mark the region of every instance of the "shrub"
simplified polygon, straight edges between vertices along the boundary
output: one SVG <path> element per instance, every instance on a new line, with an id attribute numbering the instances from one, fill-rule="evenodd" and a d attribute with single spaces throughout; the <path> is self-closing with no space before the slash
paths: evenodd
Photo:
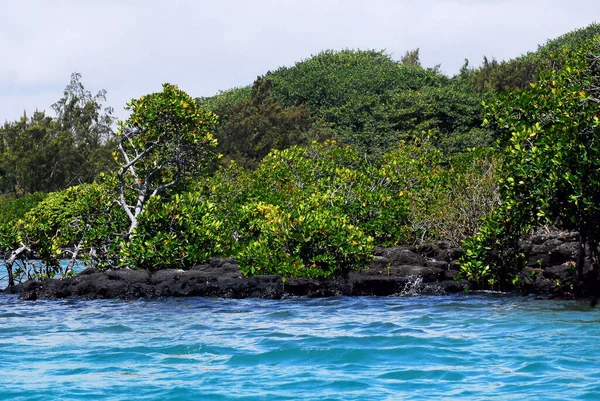
<path id="1" fill-rule="evenodd" d="M 38 192 L 21 197 L 15 198 L 6 196 L 0 197 L 0 224 L 5 224 L 14 222 L 23 217 L 25 213 L 32 209 L 48 195 L 45 193 Z"/>
<path id="2" fill-rule="evenodd" d="M 348 220 L 333 209 L 315 209 L 304 203 L 287 213 L 277 206 L 260 202 L 244 206 L 244 222 L 251 237 L 247 245 L 240 250 L 237 255 L 241 270 L 245 275 L 264 274 L 277 274 L 287 277 L 327 277 L 337 274 L 342 274 L 352 269 L 365 267 L 372 255 L 373 241 L 371 237 L 365 235 L 355 227 L 348 223 Z"/>
<path id="3" fill-rule="evenodd" d="M 202 201 L 200 195 L 195 192 L 174 195 L 170 201 L 163 201 L 159 196 L 149 201 L 148 210 L 140 216 L 139 225 L 135 230 L 130 241 L 123 246 L 121 264 L 127 266 L 146 269 L 151 271 L 166 268 L 188 268 L 197 263 L 202 263 L 211 257 L 230 253 L 233 241 L 224 230 L 223 220 L 215 204 L 208 201 Z"/>

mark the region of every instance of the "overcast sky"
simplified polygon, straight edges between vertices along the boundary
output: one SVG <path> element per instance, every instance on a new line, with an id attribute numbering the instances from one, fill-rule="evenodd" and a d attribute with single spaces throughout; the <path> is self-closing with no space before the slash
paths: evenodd
<path id="1" fill-rule="evenodd" d="M 60 98 L 72 72 L 81 72 L 83 85 L 94 93 L 101 89 L 107 89 L 107 105 L 114 106 L 117 117 L 125 117 L 123 106 L 129 99 L 161 90 L 160 83 L 167 82 L 177 84 L 193 97 L 210 96 L 221 90 L 249 84 L 259 75 L 282 66 L 289 66 L 324 49 L 384 49 L 397 60 L 408 50 L 420 47 L 421 62 L 428 67 L 441 63 L 442 70 L 451 75 L 456 73 L 467 57 L 473 65 L 479 65 L 484 55 L 498 59 L 508 59 L 537 48 L 538 44 L 600 19 L 597 0 L 248 0 L 61 0 L 0 0 L 0 122 L 16 120 L 24 111 L 50 110 L 50 105 Z"/>

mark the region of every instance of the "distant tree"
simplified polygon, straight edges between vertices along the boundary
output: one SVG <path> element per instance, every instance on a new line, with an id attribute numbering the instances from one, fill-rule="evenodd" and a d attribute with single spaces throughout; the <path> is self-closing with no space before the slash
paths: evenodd
<path id="1" fill-rule="evenodd" d="M 106 100 L 106 90 L 101 90 L 93 97 L 90 91 L 86 90 L 81 82 L 81 73 L 72 73 L 70 82 L 66 87 L 63 93 L 63 97 L 53 104 L 52 108 L 56 114 L 56 121 L 59 132 L 70 140 L 73 150 L 67 154 L 63 154 L 63 162 L 68 164 L 69 169 L 64 185 L 68 186 L 83 182 L 90 182 L 101 172 L 113 168 L 111 153 L 113 146 L 111 142 L 114 138 L 113 126 L 116 120 L 113 116 L 113 108 L 102 105 Z"/>
<path id="2" fill-rule="evenodd" d="M 308 109 L 303 105 L 284 108 L 281 101 L 270 96 L 270 90 L 273 84 L 271 79 L 265 78 L 258 78 L 253 85 L 250 98 L 241 101 L 232 108 L 226 122 L 217 129 L 217 135 L 222 153 L 235 160 L 241 165 L 248 168 L 255 168 L 259 161 L 273 149 L 283 149 L 293 145 L 310 143 L 310 139 L 317 139 L 319 135 L 313 127 L 314 118 L 310 116 Z M 316 137 L 309 138 L 313 133 Z"/>
<path id="3" fill-rule="evenodd" d="M 480 92 L 492 91 L 498 93 L 511 90 L 526 88 L 531 82 L 535 81 L 542 65 L 545 64 L 538 54 L 532 54 L 508 61 L 503 61 L 499 62 L 493 58 L 490 60 L 486 57 L 484 57 L 483 63 L 473 76 L 473 82 L 476 89 Z"/>
<path id="4" fill-rule="evenodd" d="M 217 95 L 210 97 L 201 97 L 195 99 L 202 109 L 212 112 L 218 116 L 219 122 L 220 125 L 225 124 L 228 120 L 234 109 L 238 108 L 238 103 L 248 100 L 252 93 L 252 85 L 248 85 L 248 86 L 236 88 L 224 91 L 220 91 Z"/>
<path id="5" fill-rule="evenodd" d="M 6 194 L 12 194 L 18 196 L 39 191 L 48 191 L 54 187 L 63 167 L 59 162 L 59 156 L 62 152 L 61 145 L 68 147 L 57 133 L 56 122 L 44 113 L 36 111 L 31 118 L 24 114 L 20 120 L 13 122 L 7 122 L 0 130 L 0 179 L 1 191 Z"/>
<path id="6" fill-rule="evenodd" d="M 401 59 L 401 64 L 406 66 L 417 67 L 421 67 L 421 61 L 420 63 L 419 52 L 420 50 L 421 49 L 417 48 L 411 51 L 407 51 L 403 57 Z"/>
<path id="7" fill-rule="evenodd" d="M 564 48 L 575 50 L 582 44 L 600 34 L 600 24 L 594 23 L 586 27 L 572 31 L 552 40 L 548 40 L 545 44 L 539 46 L 537 50 L 508 61 L 499 61 L 485 57 L 482 66 L 474 72 L 472 77 L 474 86 L 479 92 L 492 91 L 498 93 L 510 90 L 525 89 L 538 78 L 540 73 L 545 69 L 557 67 L 556 63 L 560 61 L 552 57 L 554 53 L 559 52 Z"/>
<path id="8" fill-rule="evenodd" d="M 90 182 L 102 171 L 111 170 L 114 166 L 111 155 L 112 127 L 114 120 L 111 109 L 101 105 L 105 100 L 105 91 L 101 91 L 95 96 L 85 89 L 80 81 L 81 75 L 74 73 L 60 100 L 52 106 L 57 116 L 53 118 L 42 112 L 37 111 L 30 117 L 25 113 L 18 121 L 5 123 L 0 130 L 0 192 L 20 196 L 38 191 L 54 191 L 84 182 Z"/>
<path id="9" fill-rule="evenodd" d="M 438 132 L 441 137 L 465 133 L 481 125 L 481 96 L 472 89 L 471 83 L 465 84 L 461 80 L 448 78 L 435 68 L 428 69 L 418 66 L 418 49 L 406 54 L 403 62 L 397 62 L 384 52 L 343 50 L 339 52 L 324 51 L 289 68 L 281 68 L 265 75 L 273 80 L 272 96 L 279 98 L 286 107 L 306 104 L 312 116 L 323 120 L 334 130 L 336 138 L 359 149 L 361 153 L 375 157 L 392 149 L 400 140 L 410 138 L 428 130 Z"/>

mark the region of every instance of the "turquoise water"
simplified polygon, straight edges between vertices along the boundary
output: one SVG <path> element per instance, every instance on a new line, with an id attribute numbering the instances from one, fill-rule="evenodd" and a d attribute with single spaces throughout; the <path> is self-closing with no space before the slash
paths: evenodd
<path id="1" fill-rule="evenodd" d="M 6 267 L 3 260 L 0 259 L 0 289 L 5 289 L 8 285 L 8 277 Z M 77 261 L 73 267 L 74 272 L 79 272 L 83 270 L 85 266 L 81 261 Z M 59 262 L 64 270 L 68 266 L 69 260 L 63 259 Z M 29 263 L 32 264 L 36 264 L 40 269 L 41 261 L 37 260 L 30 260 Z M 14 265 L 15 271 L 19 267 L 18 263 Z M 21 279 L 25 280 L 25 277 L 21 277 Z M 60 275 L 55 276 L 60 278 Z M 16 280 L 17 284 L 20 281 Z"/>
<path id="2" fill-rule="evenodd" d="M 587 302 L 565 301 L 538 301 L 528 298 L 484 294 L 429 297 L 297 299 L 281 300 L 228 300 L 199 298 L 125 301 L 96 301 L 74 300 L 23 302 L 12 296 L 0 296 L 0 399 L 5 400 L 467 400 L 600 400 L 600 310 L 590 308 Z"/>

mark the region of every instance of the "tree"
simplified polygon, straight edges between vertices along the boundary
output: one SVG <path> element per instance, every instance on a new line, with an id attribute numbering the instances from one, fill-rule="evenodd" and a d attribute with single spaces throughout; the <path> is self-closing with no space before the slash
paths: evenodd
<path id="1" fill-rule="evenodd" d="M 217 135 L 222 152 L 235 160 L 240 165 L 246 167 L 256 167 L 259 161 L 273 149 L 284 149 L 290 146 L 309 142 L 308 137 L 313 131 L 313 119 L 304 105 L 284 108 L 279 100 L 271 97 L 269 92 L 272 86 L 272 80 L 260 78 L 255 81 L 250 98 L 238 102 L 232 109 L 226 122 L 217 128 Z"/>
<path id="2" fill-rule="evenodd" d="M 112 107 L 104 107 L 102 103 L 106 101 L 106 90 L 101 90 L 93 97 L 90 91 L 86 90 L 81 82 L 81 73 L 72 73 L 70 82 L 66 87 L 63 93 L 63 97 L 51 106 L 55 113 L 59 134 L 66 138 L 70 141 L 71 147 L 67 152 L 62 152 L 61 164 L 67 164 L 64 186 L 68 186 L 86 182 L 91 182 L 100 172 L 109 170 L 111 166 L 110 149 L 114 146 L 111 142 L 114 136 L 113 127 L 115 119 L 112 115 L 113 111 Z"/>
<path id="3" fill-rule="evenodd" d="M 31 117 L 24 113 L 19 120 L 5 124 L 0 129 L 0 193 L 13 193 L 16 197 L 40 191 L 48 192 L 62 189 L 81 183 L 90 183 L 101 172 L 110 170 L 114 167 L 110 152 L 113 138 L 113 124 L 112 109 L 102 106 L 107 92 L 103 90 L 94 96 L 82 86 L 80 74 L 74 73 L 71 77 L 71 82 L 65 89 L 63 97 L 52 106 L 56 114 L 56 118 L 52 118 L 42 111 L 35 111 Z"/>
<path id="4" fill-rule="evenodd" d="M 478 92 L 489 91 L 500 93 L 508 90 L 525 89 L 540 76 L 541 71 L 552 67 L 558 61 L 551 56 L 565 48 L 573 50 L 578 48 L 580 44 L 590 40 L 600 33 L 600 24 L 594 22 L 588 26 L 565 34 L 557 38 L 548 41 L 544 44 L 539 46 L 535 52 L 530 52 L 511 60 L 498 62 L 497 60 L 484 57 L 482 66 L 472 74 L 472 83 Z"/>
<path id="5" fill-rule="evenodd" d="M 488 225 L 503 228 L 508 231 L 523 233 L 530 227 L 543 223 L 551 223 L 559 228 L 579 231 L 580 241 L 577 271 L 579 279 L 584 279 L 585 245 L 589 246 L 593 262 L 597 267 L 599 254 L 598 245 L 600 241 L 600 38 L 581 45 L 575 50 L 565 49 L 555 57 L 556 68 L 543 71 L 538 80 L 527 90 L 517 91 L 500 96 L 493 102 L 486 105 L 486 122 L 500 133 L 500 142 L 504 148 L 505 162 L 501 172 L 500 188 L 502 197 L 502 209 Z"/>
<path id="6" fill-rule="evenodd" d="M 271 95 L 281 100 L 285 107 L 306 105 L 313 117 L 320 118 L 331 126 L 335 132 L 335 138 L 347 144 L 357 147 L 361 153 L 369 155 L 374 159 L 390 150 L 403 139 L 411 138 L 425 130 L 435 130 L 442 137 L 466 133 L 481 125 L 481 97 L 472 89 L 472 85 L 443 75 L 438 68 L 422 68 L 419 63 L 417 50 L 407 52 L 400 63 L 384 52 L 343 50 L 339 52 L 324 51 L 289 68 L 281 68 L 265 76 L 273 80 Z"/>
<path id="7" fill-rule="evenodd" d="M 138 218 L 143 211 L 148 200 L 180 185 L 184 185 L 194 172 L 203 172 L 217 159 L 216 150 L 217 142 L 211 131 L 217 119 L 212 113 L 203 111 L 193 99 L 175 85 L 163 84 L 163 91 L 131 100 L 126 108 L 132 112 L 128 120 L 124 122 L 119 122 L 118 139 L 118 151 L 121 157 L 118 177 L 120 182 L 119 191 L 119 200 L 131 223 L 127 235 L 131 236 L 138 224 Z M 136 195 L 128 197 L 130 191 Z"/>
<path id="8" fill-rule="evenodd" d="M 415 49 L 411 51 L 407 51 L 403 57 L 402 56 L 401 61 L 402 65 L 416 67 L 421 67 L 420 59 L 419 54 L 420 49 L 418 48 Z"/>
<path id="9" fill-rule="evenodd" d="M 31 118 L 24 114 L 18 121 L 5 123 L 0 130 L 0 192 L 5 193 L 12 193 L 15 197 L 40 191 L 49 191 L 55 183 L 56 177 L 56 157 L 61 151 L 59 146 L 60 142 L 56 134 L 56 124 L 54 120 L 43 112 L 36 111 Z"/>

